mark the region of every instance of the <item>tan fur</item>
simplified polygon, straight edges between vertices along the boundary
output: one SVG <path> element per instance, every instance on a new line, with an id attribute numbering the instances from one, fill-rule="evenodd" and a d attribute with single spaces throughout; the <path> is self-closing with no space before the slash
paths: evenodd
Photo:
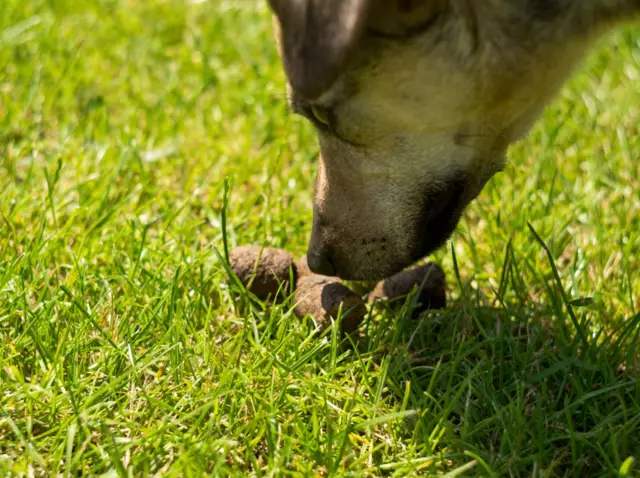
<path id="1" fill-rule="evenodd" d="M 413 0 L 407 12 L 407 0 L 396 0 L 405 7 L 389 10 L 389 3 L 374 3 L 369 10 L 368 27 L 339 77 L 318 98 L 304 98 L 294 89 L 289 90 L 292 108 L 308 116 L 310 106 L 323 108 L 331 118 L 330 128 L 318 126 L 321 159 L 316 186 L 314 227 L 309 254 L 328 254 L 338 276 L 354 279 L 373 279 L 388 276 L 430 252 L 444 241 L 465 207 L 479 193 L 488 179 L 503 166 L 508 145 L 525 134 L 597 36 L 620 18 L 640 10 L 638 1 L 546 0 L 559 8 L 534 17 L 533 0 Z M 410 29 L 427 25 L 418 35 Z"/>

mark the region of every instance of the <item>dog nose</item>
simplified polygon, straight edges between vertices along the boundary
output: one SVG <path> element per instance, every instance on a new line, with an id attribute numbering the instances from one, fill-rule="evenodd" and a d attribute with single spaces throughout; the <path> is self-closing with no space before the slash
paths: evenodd
<path id="1" fill-rule="evenodd" d="M 331 259 L 329 252 L 327 248 L 321 248 L 317 250 L 311 250 L 311 247 L 307 253 L 307 262 L 308 266 L 313 273 L 329 276 L 333 276 L 336 275 L 336 269 Z"/>

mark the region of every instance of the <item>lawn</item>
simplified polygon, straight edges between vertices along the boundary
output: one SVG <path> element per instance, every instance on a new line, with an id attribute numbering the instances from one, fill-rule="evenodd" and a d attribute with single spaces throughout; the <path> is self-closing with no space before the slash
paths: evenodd
<path id="1" fill-rule="evenodd" d="M 528 137 L 511 149 L 507 170 L 494 178 L 467 212 L 451 242 L 431 257 L 448 272 L 449 307 L 410 319 L 412 302 L 370 310 L 357 343 L 343 343 L 333 329 L 317 331 L 311 318 L 296 319 L 290 301 L 269 307 L 230 282 L 222 261 L 224 245 L 261 244 L 303 254 L 310 230 L 313 183 L 317 149 L 311 126 L 286 111 L 283 75 L 273 46 L 268 11 L 250 0 L 1 0 L 0 5 L 0 435 L 0 476 L 156 475 L 177 476 L 514 476 L 640 476 L 640 385 L 637 343 L 640 332 L 640 28 L 627 27 L 602 40 Z"/>

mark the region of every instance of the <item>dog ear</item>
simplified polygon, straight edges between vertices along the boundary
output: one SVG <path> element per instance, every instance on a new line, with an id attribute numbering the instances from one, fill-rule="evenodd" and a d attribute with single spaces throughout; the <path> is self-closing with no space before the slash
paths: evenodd
<path id="1" fill-rule="evenodd" d="M 370 0 L 269 0 L 270 5 L 278 20 L 280 31 L 279 39 L 284 68 L 292 87 L 302 95 L 310 99 L 316 98 L 329 88 L 339 75 L 346 63 L 360 36 L 366 21 L 367 7 Z"/>

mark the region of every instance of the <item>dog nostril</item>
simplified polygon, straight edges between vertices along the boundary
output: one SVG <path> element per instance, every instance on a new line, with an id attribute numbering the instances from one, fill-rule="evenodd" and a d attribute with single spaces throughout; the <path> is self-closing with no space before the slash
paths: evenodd
<path id="1" fill-rule="evenodd" d="M 322 250 L 318 252 L 308 252 L 307 257 L 307 263 L 310 269 L 314 273 L 329 276 L 336 276 L 336 269 L 327 251 L 326 250 Z"/>

